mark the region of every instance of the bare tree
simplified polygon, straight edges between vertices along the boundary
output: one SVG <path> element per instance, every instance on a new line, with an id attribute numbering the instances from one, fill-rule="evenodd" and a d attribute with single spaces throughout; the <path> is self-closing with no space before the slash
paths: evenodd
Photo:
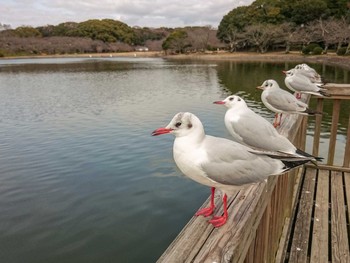
<path id="1" fill-rule="evenodd" d="M 343 17 L 336 22 L 338 23 L 335 23 L 335 29 L 334 29 L 337 35 L 338 44 L 337 47 L 337 51 L 343 46 L 341 45 L 347 44 L 347 47 L 346 54 L 349 54 L 350 52 L 350 25 L 347 21 L 345 17 Z"/>
<path id="2" fill-rule="evenodd" d="M 244 34 L 237 29 L 236 27 L 231 24 L 229 24 L 224 40 L 227 44 L 228 43 L 230 50 L 230 52 L 235 52 L 239 47 L 244 46 L 245 38 Z"/>
<path id="3" fill-rule="evenodd" d="M 258 52 L 263 53 L 267 52 L 268 48 L 275 42 L 278 41 L 278 36 L 282 35 L 281 34 L 280 31 L 280 27 L 270 24 L 254 24 L 256 25 L 251 25 L 246 27 L 245 30 L 245 35 L 247 39 L 250 44 L 256 47 Z"/>
<path id="4" fill-rule="evenodd" d="M 283 40 L 285 44 L 285 53 L 289 53 L 293 42 L 295 38 L 296 32 L 296 27 L 294 24 L 285 22 L 286 23 L 284 23 L 280 25 L 280 30 L 281 34 L 280 36 Z"/>

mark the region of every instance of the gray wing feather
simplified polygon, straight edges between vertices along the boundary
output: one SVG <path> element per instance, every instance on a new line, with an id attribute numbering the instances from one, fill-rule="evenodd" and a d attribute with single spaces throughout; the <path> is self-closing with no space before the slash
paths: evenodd
<path id="1" fill-rule="evenodd" d="M 275 91 L 277 92 L 270 93 L 266 96 L 266 100 L 274 107 L 283 111 L 288 112 L 294 112 L 298 111 L 301 112 L 306 110 L 307 106 L 306 104 L 302 102 L 297 100 L 293 95 L 287 92 L 283 93 L 279 91 Z"/>
<path id="2" fill-rule="evenodd" d="M 319 89 L 317 85 L 317 84 L 312 83 L 306 76 L 300 74 L 296 74 L 293 79 L 293 80 L 290 81 L 290 84 L 295 90 L 300 91 L 318 91 Z"/>
<path id="3" fill-rule="evenodd" d="M 227 185 L 235 185 L 239 186 L 242 185 L 264 181 L 268 176 L 278 174 L 282 172 L 284 166 L 282 162 L 262 155 L 258 155 L 248 152 L 249 148 L 232 141 L 222 140 L 217 140 L 210 142 L 212 137 L 208 136 L 205 144 L 216 145 L 215 149 L 211 149 L 208 159 L 210 161 L 200 164 L 203 170 L 209 178 L 217 182 Z"/>
<path id="4" fill-rule="evenodd" d="M 265 150 L 274 151 L 281 151 L 285 150 L 293 151 L 295 147 L 284 137 L 280 135 L 272 125 L 266 120 L 253 112 L 247 112 L 247 114 L 243 114 L 239 121 L 231 123 L 232 128 L 241 138 L 243 143 L 252 147 L 261 148 Z"/>

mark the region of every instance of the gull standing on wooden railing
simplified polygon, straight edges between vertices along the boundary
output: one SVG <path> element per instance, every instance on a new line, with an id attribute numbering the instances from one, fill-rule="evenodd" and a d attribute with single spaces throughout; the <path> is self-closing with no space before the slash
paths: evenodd
<path id="1" fill-rule="evenodd" d="M 324 85 L 322 84 L 312 82 L 309 78 L 304 75 L 300 73 L 300 70 L 295 69 L 291 69 L 287 71 L 283 71 L 283 73 L 287 75 L 286 76 L 284 81 L 286 86 L 292 91 L 296 92 L 297 94 L 297 98 L 300 99 L 301 97 L 300 93 L 311 94 L 318 96 L 324 97 L 325 96 L 329 97 L 330 96 L 326 91 L 328 90 L 321 87 Z"/>
<path id="2" fill-rule="evenodd" d="M 313 158 L 296 158 L 286 157 L 273 153 L 266 153 L 261 151 L 257 151 L 234 141 L 222 138 L 206 135 L 202 123 L 194 114 L 187 112 L 180 112 L 174 116 L 170 123 L 166 127 L 156 129 L 152 134 L 153 136 L 170 133 L 175 136 L 173 148 L 173 156 L 176 164 L 181 171 L 187 176 L 193 180 L 204 185 L 212 187 L 212 191 L 210 207 L 199 210 L 195 215 L 201 215 L 208 216 L 213 214 L 215 207 L 214 200 L 215 188 L 220 189 L 223 193 L 223 198 L 224 216 L 215 216 L 209 221 L 213 226 L 218 227 L 226 223 L 228 217 L 227 206 L 227 194 L 234 190 L 241 189 L 250 184 L 255 183 L 262 182 L 272 175 L 278 175 L 298 166 L 310 161 Z"/>
<path id="3" fill-rule="evenodd" d="M 313 68 L 304 63 L 303 64 L 299 64 L 294 67 L 294 68 L 296 71 L 298 73 L 305 76 L 310 79 L 311 82 L 320 84 L 324 84 L 324 81 L 321 75 L 317 73 L 317 71 Z"/>
<path id="4" fill-rule="evenodd" d="M 272 124 L 263 117 L 251 110 L 243 99 L 236 95 L 231 95 L 221 101 L 215 101 L 214 104 L 219 104 L 224 105 L 228 108 L 226 112 L 224 120 L 226 128 L 236 141 L 251 147 L 263 150 L 279 152 L 294 155 L 301 157 L 312 157 L 316 160 L 321 160 L 321 158 L 315 157 L 297 148 L 284 136 L 278 133 L 278 131 L 274 128 Z"/>
<path id="5" fill-rule="evenodd" d="M 295 114 L 310 115 L 321 114 L 323 113 L 309 109 L 308 105 L 294 97 L 292 94 L 280 88 L 278 84 L 275 80 L 269 80 L 264 81 L 262 85 L 256 88 L 263 90 L 261 95 L 261 99 L 263 103 L 267 108 L 276 113 L 273 125 L 277 127 L 281 124 L 282 114 Z M 280 118 L 278 122 L 278 113 L 280 113 Z"/>

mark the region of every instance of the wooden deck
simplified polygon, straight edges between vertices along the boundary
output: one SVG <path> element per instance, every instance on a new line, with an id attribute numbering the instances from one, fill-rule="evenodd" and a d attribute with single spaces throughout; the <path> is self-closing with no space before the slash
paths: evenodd
<path id="1" fill-rule="evenodd" d="M 350 262 L 350 154 L 350 117 L 347 111 L 348 123 L 344 153 L 342 164 L 335 167 L 334 163 L 339 117 L 342 102 L 350 103 L 350 84 L 326 84 L 332 98 L 317 98 L 317 110 L 323 111 L 324 100 L 329 99 L 333 100 L 332 121 L 329 133 L 328 155 L 324 163 L 316 167 L 309 165 L 282 175 L 269 178 L 268 182 L 254 185 L 245 190 L 237 191 L 228 201 L 229 218 L 226 224 L 219 228 L 215 228 L 202 217 L 193 217 L 170 245 L 157 262 L 161 263 L 192 262 L 231 262 L 235 263 L 266 262 L 290 263 L 299 262 L 321 263 L 326 262 Z M 285 136 L 299 148 L 304 149 L 309 118 L 298 115 L 289 115 L 284 121 L 278 131 Z M 312 154 L 318 156 L 320 147 L 322 116 L 318 116 L 315 121 L 314 138 L 312 149 Z M 218 206 L 216 214 L 222 214 L 222 207 Z M 303 96 L 304 101 L 309 101 L 310 97 Z M 209 198 L 203 205 L 208 206 Z"/>
<path id="2" fill-rule="evenodd" d="M 282 258 L 281 262 L 309 262 L 313 263 L 330 262 L 350 262 L 350 229 L 349 220 L 350 216 L 348 206 L 350 203 L 350 172 L 338 170 L 319 169 L 312 167 L 306 167 L 303 172 L 300 182 L 292 220 L 290 226 L 289 234 L 285 243 L 283 260 Z"/>

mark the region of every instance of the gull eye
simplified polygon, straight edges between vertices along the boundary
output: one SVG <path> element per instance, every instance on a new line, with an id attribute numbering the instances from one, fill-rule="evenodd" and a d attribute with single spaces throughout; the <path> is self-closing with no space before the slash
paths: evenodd
<path id="1" fill-rule="evenodd" d="M 241 101 L 241 99 L 239 98 L 236 100 Z"/>
<path id="2" fill-rule="evenodd" d="M 232 97 L 228 100 L 233 101 L 235 99 Z"/>
<path id="3" fill-rule="evenodd" d="M 182 123 L 181 122 L 177 122 L 175 125 L 176 128 L 177 126 L 177 128 L 181 126 Z"/>

